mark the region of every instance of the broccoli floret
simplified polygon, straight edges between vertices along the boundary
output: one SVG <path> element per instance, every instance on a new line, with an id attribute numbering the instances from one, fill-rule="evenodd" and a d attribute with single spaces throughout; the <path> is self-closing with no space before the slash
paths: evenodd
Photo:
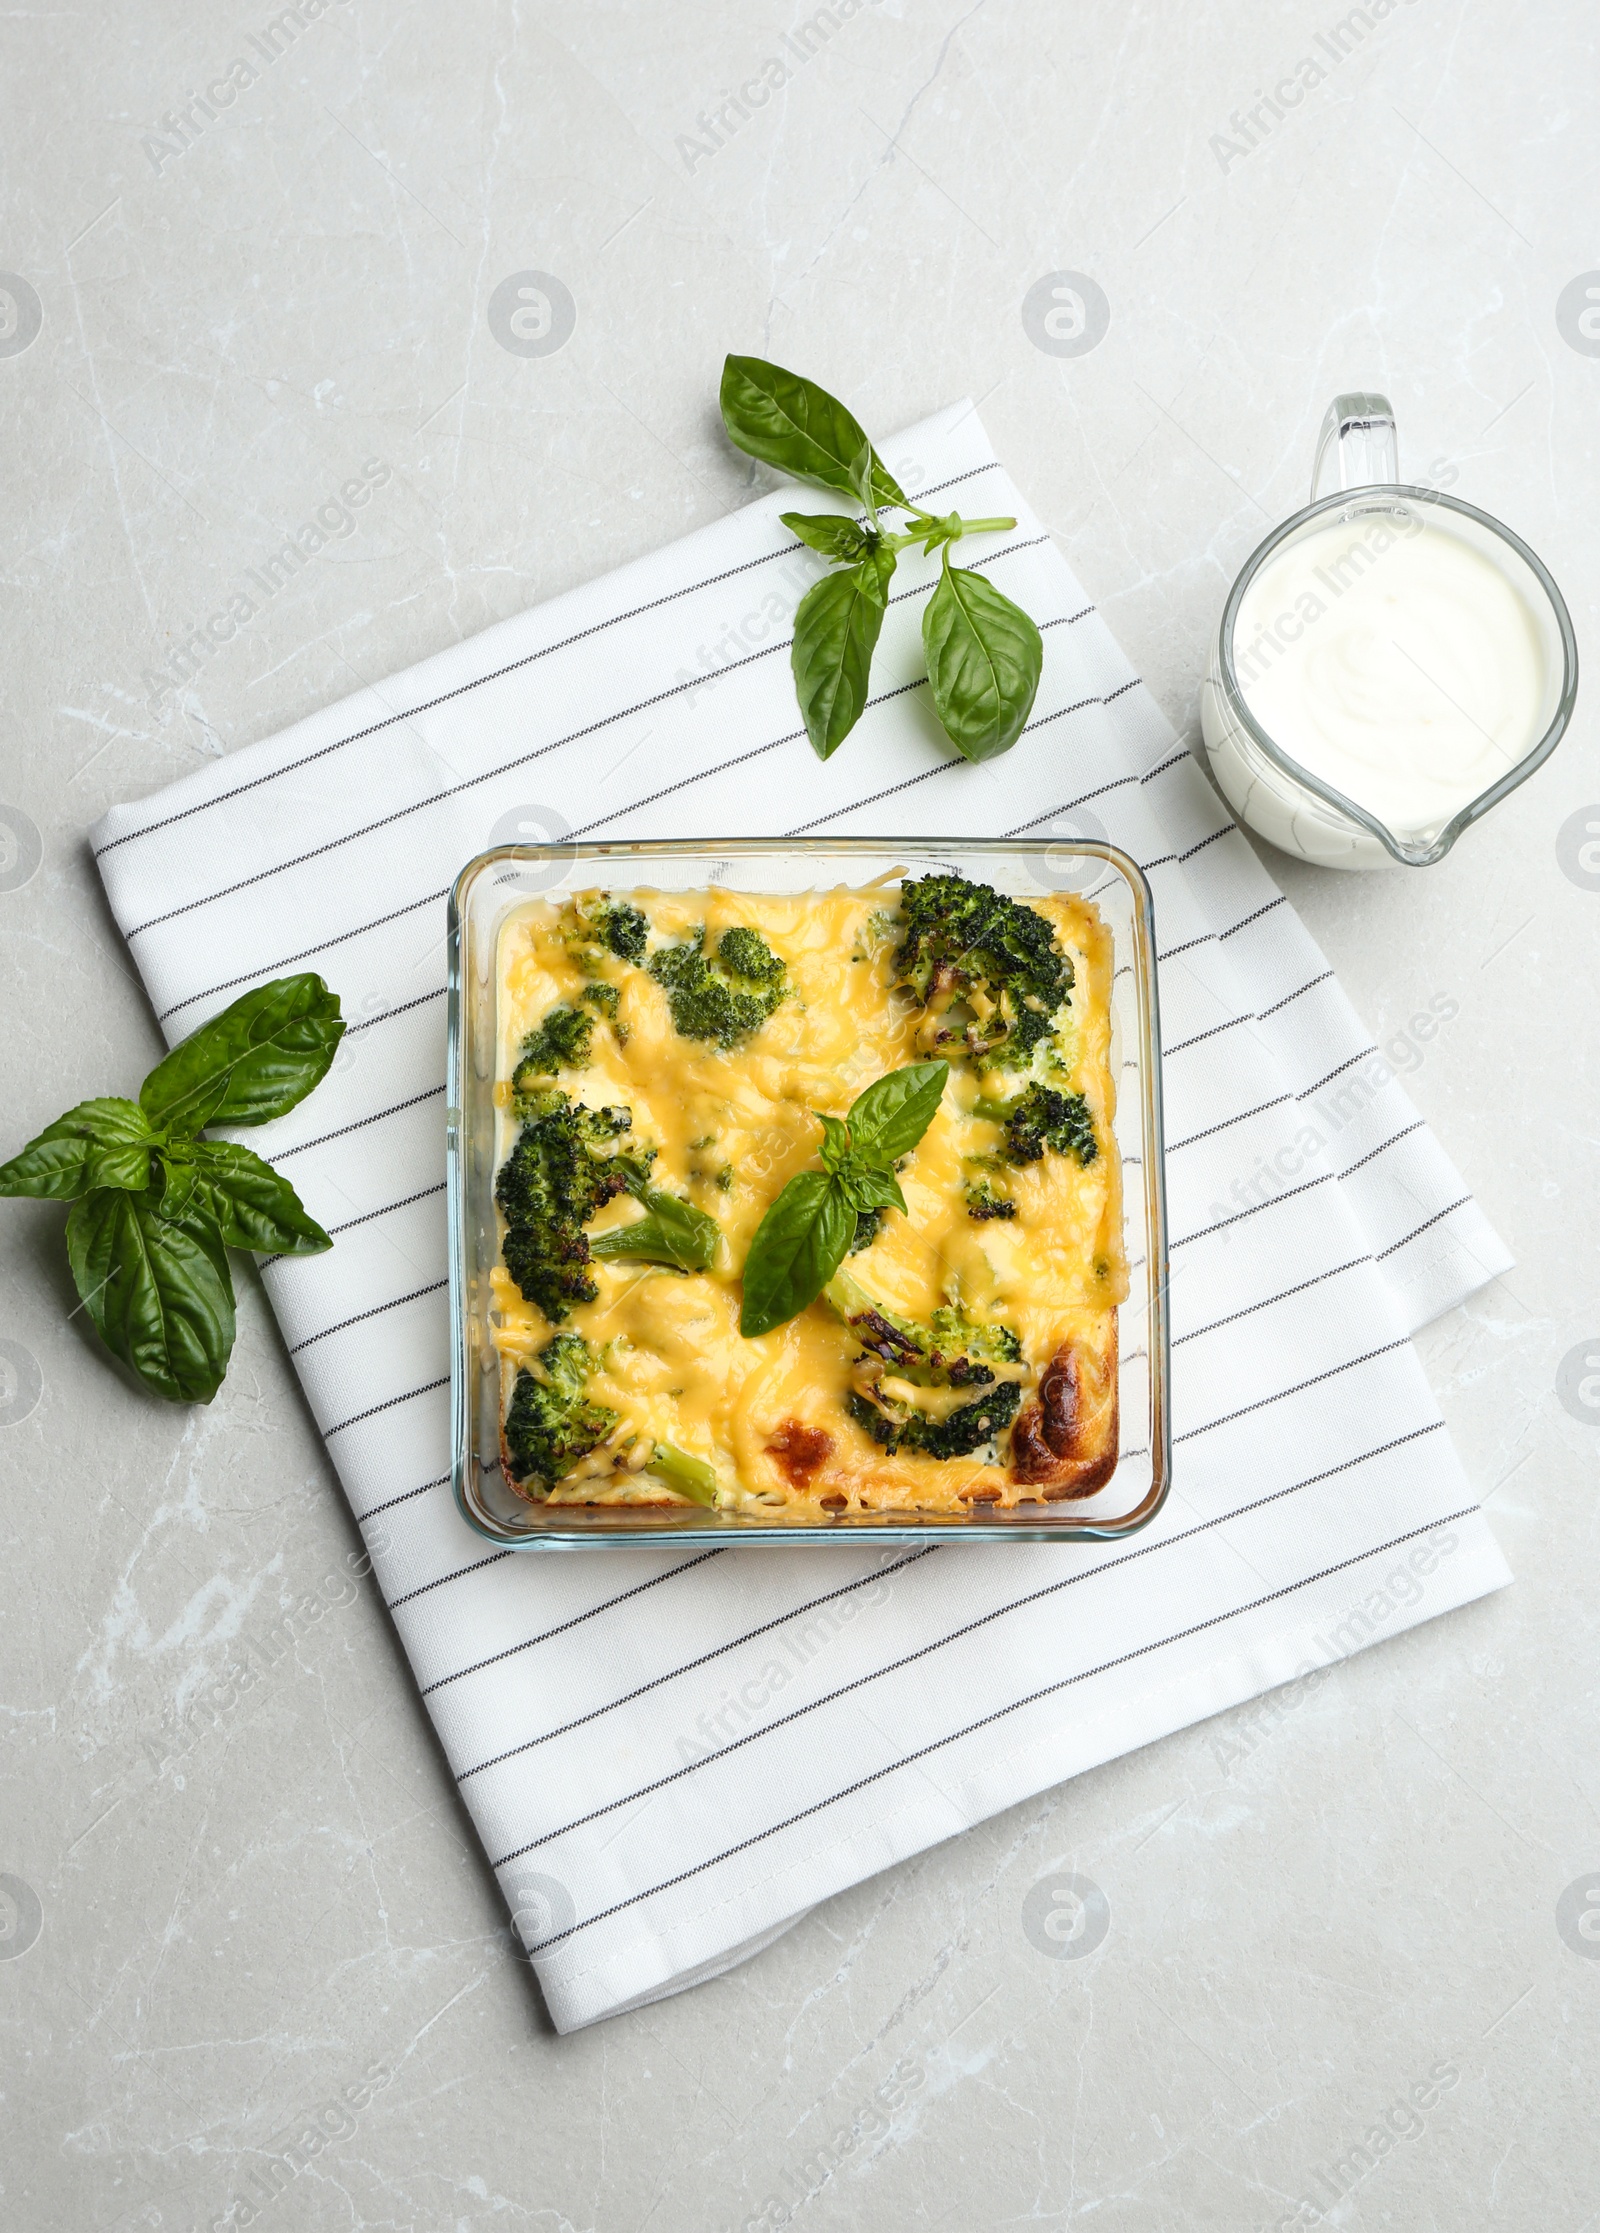
<path id="1" fill-rule="evenodd" d="M 852 963 L 865 963 L 874 961 L 883 950 L 897 939 L 900 925 L 897 918 L 891 911 L 879 908 L 873 911 L 858 930 L 851 958 Z"/>
<path id="2" fill-rule="evenodd" d="M 1099 1151 L 1087 1099 L 1080 1093 L 1063 1093 L 1034 1081 L 1019 1098 L 1008 1104 L 978 1104 L 977 1113 L 996 1116 L 1003 1126 L 1001 1156 L 1016 1167 L 1040 1161 L 1047 1149 L 1073 1157 L 1083 1167 L 1095 1161 Z"/>
<path id="3" fill-rule="evenodd" d="M 587 1383 L 597 1361 L 589 1345 L 577 1334 L 558 1333 L 538 1355 L 536 1371 L 523 1366 L 518 1372 L 506 1420 L 505 1441 L 514 1480 L 537 1480 L 549 1489 L 604 1440 L 617 1425 L 618 1415 L 612 1408 L 587 1400 Z"/>
<path id="4" fill-rule="evenodd" d="M 502 1255 L 521 1293 L 554 1323 L 562 1323 L 574 1306 L 595 1300 L 599 1291 L 587 1268 L 592 1252 L 583 1228 L 617 1193 L 646 1185 L 654 1150 L 629 1155 L 616 1150 L 614 1142 L 632 1127 L 631 1111 L 621 1107 L 587 1108 L 555 1089 L 546 1089 L 523 1098 L 524 1122 L 517 1143 L 496 1176 L 496 1200 L 508 1226 Z"/>
<path id="5" fill-rule="evenodd" d="M 580 895 L 572 903 L 571 913 L 578 938 L 584 943 L 599 946 L 622 960 L 637 964 L 644 959 L 648 929 L 647 919 L 637 907 L 625 901 L 614 901 L 604 892 Z"/>
<path id="6" fill-rule="evenodd" d="M 780 996 L 785 977 L 785 966 L 753 929 L 736 925 L 725 931 L 719 941 L 717 959 L 722 968 L 756 985 L 780 988 Z"/>
<path id="7" fill-rule="evenodd" d="M 964 1456 L 994 1438 L 1014 1418 L 1021 1395 L 1017 1381 L 996 1377 L 994 1366 L 1021 1363 L 1021 1345 L 1015 1333 L 1004 1325 L 975 1323 L 951 1307 L 936 1310 L 928 1327 L 906 1319 L 882 1306 L 849 1273 L 841 1271 L 828 1284 L 823 1294 L 863 1344 L 863 1365 L 869 1357 L 885 1368 L 866 1391 L 858 1384 L 847 1399 L 849 1412 L 891 1455 L 902 1446 L 939 1458 Z M 918 1387 L 976 1387 L 984 1392 L 940 1421 L 901 1397 L 884 1392 L 886 1375 Z"/>
<path id="8" fill-rule="evenodd" d="M 904 882 L 901 893 L 902 939 L 892 958 L 897 980 L 930 1011 L 931 1047 L 941 1052 L 966 1052 L 1005 1067 L 1026 1067 L 1037 1045 L 1052 1034 L 1055 1019 L 1075 983 L 1072 961 L 1058 947 L 1049 921 L 1035 909 L 955 874 L 942 874 Z"/>
<path id="9" fill-rule="evenodd" d="M 600 911 L 597 922 L 601 942 L 618 958 L 637 965 L 644 957 L 648 928 L 646 916 L 631 903 L 607 901 Z"/>
<path id="10" fill-rule="evenodd" d="M 590 1060 L 593 1017 L 574 1007 L 562 1005 L 551 1010 L 540 1025 L 525 1038 L 513 1079 L 513 1090 L 520 1096 L 536 1089 L 534 1080 L 555 1075 L 559 1070 L 584 1068 Z"/>
<path id="11" fill-rule="evenodd" d="M 620 994 L 616 985 L 605 982 L 596 982 L 586 987 L 581 997 L 605 1015 L 610 1023 L 613 1035 L 618 1045 L 625 1045 L 630 1035 L 630 1027 L 619 1019 Z"/>
<path id="12" fill-rule="evenodd" d="M 576 894 L 563 911 L 560 928 L 578 963 L 591 972 L 604 952 L 627 962 L 641 964 L 644 958 L 649 925 L 641 910 L 626 901 L 614 901 L 604 892 Z"/>
<path id="13" fill-rule="evenodd" d="M 1017 1337 L 1008 1327 L 972 1322 L 953 1309 L 936 1309 L 929 1327 L 903 1317 L 884 1306 L 850 1274 L 841 1269 L 823 1289 L 825 1298 L 861 1341 L 864 1350 L 900 1376 L 926 1386 L 986 1385 L 994 1380 L 991 1364 L 1019 1362 L 1021 1353 Z"/>
<path id="14" fill-rule="evenodd" d="M 563 1069 L 583 1069 L 591 1059 L 594 1018 L 577 1007 L 563 1004 L 551 1010 L 536 1029 L 525 1038 L 512 1083 L 519 1097 L 538 1090 L 536 1080 L 554 1076 Z M 616 1022 L 619 1003 L 618 987 L 598 981 L 584 988 L 580 998 L 610 1019 L 619 1042 L 627 1038 L 627 1028 Z"/>
<path id="15" fill-rule="evenodd" d="M 858 1393 L 852 1393 L 847 1404 L 851 1415 L 891 1456 L 902 1447 L 942 1460 L 969 1455 L 996 1438 L 1012 1423 L 1020 1403 L 1020 1385 L 1014 1380 L 999 1380 L 969 1404 L 963 1405 L 941 1421 L 911 1407 L 871 1401 Z"/>
<path id="16" fill-rule="evenodd" d="M 883 1206 L 858 1213 L 854 1235 L 848 1246 L 848 1254 L 860 1253 L 872 1245 L 881 1229 L 886 1213 Z"/>
<path id="17" fill-rule="evenodd" d="M 1015 1364 L 1023 1361 L 1020 1339 L 1012 1328 L 995 1321 L 981 1322 L 969 1320 L 957 1309 L 942 1306 L 931 1314 L 931 1327 L 937 1342 L 946 1350 L 958 1350 L 993 1364 Z"/>
<path id="18" fill-rule="evenodd" d="M 644 958 L 648 928 L 647 920 L 638 908 L 628 903 L 615 902 L 605 904 L 596 920 L 601 943 L 615 956 L 630 963 L 639 964 Z"/>
<path id="19" fill-rule="evenodd" d="M 1012 1220 L 1018 1215 L 1015 1201 L 996 1194 L 987 1178 L 967 1181 L 964 1191 L 966 1214 L 977 1221 Z"/>
<path id="20" fill-rule="evenodd" d="M 667 994 L 674 1028 L 685 1038 L 712 1040 L 726 1048 L 760 1028 L 786 994 L 786 966 L 755 932 L 737 925 L 723 933 L 713 957 L 705 954 L 703 927 L 688 942 L 658 950 L 647 966 Z"/>

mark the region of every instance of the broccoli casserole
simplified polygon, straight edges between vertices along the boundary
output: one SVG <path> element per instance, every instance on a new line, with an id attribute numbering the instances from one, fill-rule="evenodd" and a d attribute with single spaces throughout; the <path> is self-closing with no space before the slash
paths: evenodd
<path id="1" fill-rule="evenodd" d="M 1127 1295 L 1110 1048 L 1111 936 L 1093 904 L 1069 892 L 1021 902 L 947 872 L 802 895 L 593 891 L 524 903 L 500 930 L 497 1196 L 502 1250 L 492 1277 L 505 1475 L 526 1498 L 555 1505 L 686 1504 L 809 1524 L 852 1513 L 949 1513 L 1087 1497 L 1117 1465 L 1117 1306 Z"/>

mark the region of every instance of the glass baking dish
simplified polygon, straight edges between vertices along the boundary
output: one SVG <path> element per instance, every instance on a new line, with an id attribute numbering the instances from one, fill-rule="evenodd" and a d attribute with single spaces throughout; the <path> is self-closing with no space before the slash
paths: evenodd
<path id="1" fill-rule="evenodd" d="M 570 1549 L 659 1538 L 684 1547 L 854 1539 L 865 1531 L 886 1542 L 913 1541 L 940 1532 L 970 1541 L 1118 1538 L 1146 1525 L 1167 1497 L 1171 1469 L 1166 1225 L 1155 942 L 1150 890 L 1135 861 L 1111 845 L 1092 841 L 836 837 L 588 842 L 501 846 L 477 857 L 459 874 L 450 904 L 447 1153 L 451 1264 L 453 1483 L 457 1505 L 474 1530 L 501 1547 L 532 1550 Z M 902 873 L 953 871 L 1019 898 L 1070 891 L 1095 902 L 1113 939 L 1112 1051 L 1130 1295 L 1118 1312 L 1118 1466 L 1103 1488 L 1077 1501 L 923 1516 L 853 1512 L 805 1524 L 693 1507 L 548 1507 L 527 1501 L 505 1479 L 500 1464 L 500 1367 L 490 1328 L 491 1279 L 501 1248 L 496 1208 L 499 940 L 506 919 L 529 899 L 600 886 L 614 894 L 723 888 L 771 895 L 866 884 Z"/>

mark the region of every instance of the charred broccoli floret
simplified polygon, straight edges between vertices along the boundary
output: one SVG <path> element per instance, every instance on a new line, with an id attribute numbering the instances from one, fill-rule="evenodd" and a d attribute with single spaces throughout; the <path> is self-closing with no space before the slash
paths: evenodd
<path id="1" fill-rule="evenodd" d="M 997 1104 L 978 1102 L 975 1113 L 994 1117 L 1004 1125 L 1000 1153 L 1008 1163 L 1018 1167 L 1041 1160 L 1047 1149 L 1072 1157 L 1083 1167 L 1095 1161 L 1099 1151 L 1087 1099 L 1077 1091 L 1064 1093 L 1035 1081 L 1014 1102 Z"/>
<path id="2" fill-rule="evenodd" d="M 785 965 L 753 930 L 736 925 L 723 933 L 713 956 L 706 953 L 703 927 L 688 942 L 656 951 L 647 967 L 666 992 L 675 1029 L 686 1038 L 712 1040 L 727 1048 L 760 1028 L 784 997 L 787 987 Z"/>
<path id="3" fill-rule="evenodd" d="M 937 1309 L 927 1327 L 894 1312 L 869 1293 L 850 1273 L 840 1270 L 823 1288 L 825 1298 L 861 1341 L 863 1350 L 900 1376 L 926 1386 L 986 1385 L 994 1380 L 993 1364 L 1019 1363 L 1022 1349 L 1015 1333 L 1003 1325 L 970 1321 L 951 1308 Z"/>
<path id="4" fill-rule="evenodd" d="M 1020 1403 L 1020 1386 L 1016 1380 L 998 1380 L 971 1403 L 963 1405 L 940 1420 L 912 1406 L 893 1402 L 881 1396 L 875 1402 L 854 1391 L 847 1402 L 851 1416 L 891 1455 L 903 1447 L 941 1460 L 969 1455 L 997 1438 L 1014 1420 Z"/>
<path id="5" fill-rule="evenodd" d="M 598 1289 L 587 1268 L 592 1255 L 584 1227 L 618 1192 L 645 1186 L 654 1150 L 625 1155 L 614 1147 L 618 1138 L 632 1128 L 631 1111 L 622 1107 L 587 1108 L 553 1087 L 522 1097 L 523 1126 L 518 1141 L 497 1175 L 496 1199 L 507 1225 L 503 1251 L 506 1266 L 522 1294 L 559 1325 L 576 1305 L 596 1300 Z"/>
<path id="6" fill-rule="evenodd" d="M 892 959 L 897 979 L 929 1011 L 929 1051 L 966 1052 L 1003 1067 L 1026 1067 L 1039 1042 L 1049 1037 L 1074 984 L 1073 964 L 1057 945 L 1050 922 L 1033 908 L 952 873 L 903 882 L 900 912 L 903 935 Z"/>
<path id="7" fill-rule="evenodd" d="M 996 1437 L 1014 1419 L 1021 1396 L 1017 1381 L 996 1376 L 995 1366 L 1021 1363 L 1021 1345 L 1014 1331 L 1003 1325 L 970 1321 L 954 1308 L 937 1309 L 926 1326 L 895 1313 L 872 1297 L 848 1272 L 838 1272 L 823 1293 L 863 1345 L 856 1384 L 846 1402 L 851 1416 L 891 1454 L 903 1446 L 940 1459 L 968 1455 Z M 911 1399 L 916 1389 L 967 1388 L 983 1391 L 941 1419 Z"/>
<path id="8" fill-rule="evenodd" d="M 577 1334 L 558 1333 L 540 1352 L 534 1369 L 524 1366 L 518 1372 L 505 1424 L 505 1441 L 513 1476 L 518 1482 L 534 1480 L 549 1489 L 604 1440 L 617 1424 L 618 1414 L 610 1407 L 587 1400 L 587 1384 L 598 1360 L 588 1344 Z"/>
<path id="9" fill-rule="evenodd" d="M 964 1190 L 966 1214 L 977 1221 L 1012 1220 L 1018 1215 L 1015 1202 L 1004 1196 L 996 1194 L 987 1177 L 967 1181 Z"/>

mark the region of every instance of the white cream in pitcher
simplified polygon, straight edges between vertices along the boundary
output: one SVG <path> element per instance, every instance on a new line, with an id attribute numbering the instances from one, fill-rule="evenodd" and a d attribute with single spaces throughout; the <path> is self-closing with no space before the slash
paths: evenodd
<path id="1" fill-rule="evenodd" d="M 1250 712 L 1284 753 L 1398 833 L 1433 831 L 1523 759 L 1540 738 L 1547 676 L 1537 625 L 1525 601 L 1500 569 L 1460 537 L 1410 512 L 1397 510 L 1329 523 L 1284 546 L 1263 564 L 1242 600 L 1234 633 L 1234 667 Z"/>

